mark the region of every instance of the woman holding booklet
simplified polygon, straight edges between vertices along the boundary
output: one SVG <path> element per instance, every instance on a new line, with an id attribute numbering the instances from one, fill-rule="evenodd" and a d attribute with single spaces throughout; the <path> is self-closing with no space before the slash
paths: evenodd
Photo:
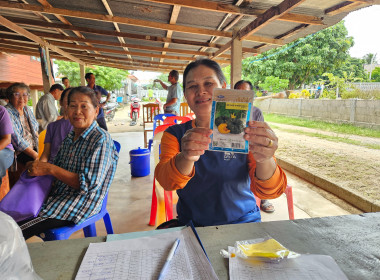
<path id="1" fill-rule="evenodd" d="M 177 206 L 178 219 L 165 223 L 162 227 L 186 225 L 191 219 L 195 226 L 204 226 L 261 221 L 260 211 L 256 204 L 253 193 L 264 199 L 272 199 L 280 196 L 285 190 L 287 183 L 286 175 L 275 161 L 274 154 L 278 147 L 278 139 L 266 122 L 250 121 L 244 131 L 244 139 L 249 141 L 249 154 L 207 151 L 211 140 L 210 118 L 211 114 L 213 88 L 226 88 L 226 81 L 220 66 L 214 61 L 207 59 L 202 59 L 191 63 L 185 69 L 183 79 L 184 95 L 191 109 L 196 114 L 196 119 L 191 122 L 172 126 L 165 131 L 161 141 L 161 148 L 160 161 L 156 168 L 155 173 L 156 178 L 165 190 L 171 191 L 176 190 L 179 198 Z"/>

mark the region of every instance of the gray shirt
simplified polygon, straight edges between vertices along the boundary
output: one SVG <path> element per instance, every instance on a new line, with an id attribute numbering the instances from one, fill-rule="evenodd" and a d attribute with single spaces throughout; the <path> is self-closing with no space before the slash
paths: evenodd
<path id="1" fill-rule="evenodd" d="M 166 102 L 167 103 L 174 98 L 177 98 L 177 102 L 174 104 L 166 107 L 166 111 L 174 111 L 178 113 L 179 115 L 180 111 L 180 104 L 182 99 L 183 93 L 182 89 L 179 83 L 177 83 L 168 87 L 168 93 L 167 97 Z"/>
<path id="2" fill-rule="evenodd" d="M 253 107 L 252 110 L 251 116 L 250 120 L 257 121 L 264 121 L 264 118 L 262 112 L 259 108 L 255 107 Z"/>
<path id="3" fill-rule="evenodd" d="M 56 121 L 56 120 L 59 115 L 58 111 L 55 105 L 55 99 L 51 93 L 47 93 L 41 97 L 38 102 L 36 106 L 36 111 L 35 115 L 38 122 L 40 131 L 45 130 L 47 127 L 49 123 Z"/>

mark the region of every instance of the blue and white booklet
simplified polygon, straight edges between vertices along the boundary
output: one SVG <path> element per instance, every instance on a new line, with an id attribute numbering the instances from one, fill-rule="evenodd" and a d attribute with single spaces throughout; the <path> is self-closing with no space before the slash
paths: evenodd
<path id="1" fill-rule="evenodd" d="M 249 149 L 249 143 L 243 138 L 244 134 L 244 128 L 246 127 L 250 117 L 254 98 L 254 91 L 223 89 L 214 89 L 212 100 L 212 110 L 211 114 L 210 127 L 213 131 L 209 148 L 209 150 L 217 151 L 241 153 L 248 153 Z"/>

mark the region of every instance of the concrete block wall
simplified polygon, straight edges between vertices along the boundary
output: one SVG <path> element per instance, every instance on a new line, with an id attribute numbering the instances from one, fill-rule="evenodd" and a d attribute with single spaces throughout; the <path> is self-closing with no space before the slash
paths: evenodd
<path id="1" fill-rule="evenodd" d="M 380 100 L 365 100 L 349 99 L 339 100 L 317 99 L 266 99 L 262 100 L 255 100 L 255 105 L 264 112 L 269 113 L 273 113 L 290 116 L 294 116 L 321 120 L 340 123 L 351 123 L 360 126 L 380 129 Z"/>

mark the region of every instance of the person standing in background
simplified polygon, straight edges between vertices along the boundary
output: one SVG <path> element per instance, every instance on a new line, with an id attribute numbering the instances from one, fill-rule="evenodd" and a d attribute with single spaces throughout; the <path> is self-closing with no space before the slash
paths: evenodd
<path id="1" fill-rule="evenodd" d="M 262 199 L 260 203 L 260 209 L 265 212 L 268 213 L 272 213 L 276 210 L 275 209 L 273 205 L 269 200 L 263 199 Z M 253 90 L 253 86 L 251 82 L 249 81 L 244 80 L 240 80 L 234 85 L 234 89 L 245 90 Z M 251 119 L 255 121 L 260 121 L 264 122 L 264 117 L 261 110 L 257 107 L 253 107 Z"/>
<path id="2" fill-rule="evenodd" d="M 65 89 L 70 88 L 70 82 L 68 78 L 67 77 L 63 77 L 65 78 L 62 78 L 62 82 L 65 87 Z"/>
<path id="3" fill-rule="evenodd" d="M 166 98 L 166 103 L 163 105 L 164 113 L 172 113 L 178 115 L 179 115 L 180 111 L 180 105 L 183 94 L 182 88 L 181 87 L 178 82 L 179 76 L 179 72 L 175 70 L 173 70 L 169 73 L 168 77 L 168 81 L 172 84 L 168 86 L 160 80 L 158 79 L 154 80 L 154 82 L 159 82 L 164 89 L 169 91 L 168 92 L 167 99 Z"/>
<path id="4" fill-rule="evenodd" d="M 55 102 L 56 100 L 60 100 L 60 97 L 64 89 L 61 84 L 55 84 L 50 88 L 49 92 L 44 94 L 38 101 L 36 108 L 36 118 L 39 124 L 39 132 L 40 132 L 46 129 L 49 123 L 53 122 L 62 118 L 59 114 Z"/>
<path id="5" fill-rule="evenodd" d="M 89 87 L 95 91 L 96 92 L 100 92 L 102 96 L 106 96 L 106 98 L 105 102 L 99 104 L 99 112 L 97 118 L 97 122 L 100 127 L 107 131 L 108 130 L 105 119 L 104 114 L 104 106 L 111 96 L 112 95 L 105 90 L 105 89 L 100 86 L 95 84 L 95 77 L 93 73 L 86 73 L 85 78 L 87 82 L 87 87 Z"/>

